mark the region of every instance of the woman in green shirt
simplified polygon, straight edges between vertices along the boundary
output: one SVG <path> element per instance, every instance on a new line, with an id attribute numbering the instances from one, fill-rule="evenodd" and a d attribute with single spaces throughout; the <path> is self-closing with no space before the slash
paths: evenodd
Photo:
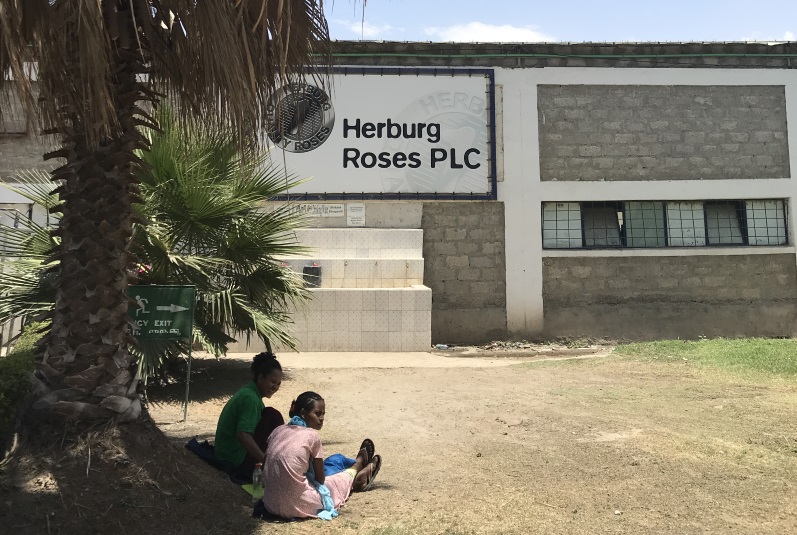
<path id="1" fill-rule="evenodd" d="M 265 407 L 262 398 L 270 398 L 280 387 L 283 376 L 281 365 L 273 354 L 265 352 L 255 355 L 251 367 L 253 380 L 236 392 L 224 407 L 218 421 L 215 437 L 215 458 L 222 463 L 229 474 L 237 479 L 250 481 L 256 463 L 263 463 L 268 437 L 275 428 L 285 423 L 280 412 L 272 407 Z"/>

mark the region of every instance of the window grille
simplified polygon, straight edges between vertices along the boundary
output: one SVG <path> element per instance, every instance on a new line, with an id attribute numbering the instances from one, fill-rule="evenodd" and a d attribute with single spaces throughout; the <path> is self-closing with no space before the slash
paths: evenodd
<path id="1" fill-rule="evenodd" d="M 707 244 L 712 245 L 743 245 L 747 242 L 745 206 L 743 201 L 723 201 L 719 202 L 706 202 L 704 206 L 705 213 Z"/>
<path id="2" fill-rule="evenodd" d="M 786 222 L 786 202 L 782 199 L 764 200 L 656 201 L 550 202 L 542 203 L 543 248 L 548 249 L 631 248 L 786 245 L 788 241 Z"/>

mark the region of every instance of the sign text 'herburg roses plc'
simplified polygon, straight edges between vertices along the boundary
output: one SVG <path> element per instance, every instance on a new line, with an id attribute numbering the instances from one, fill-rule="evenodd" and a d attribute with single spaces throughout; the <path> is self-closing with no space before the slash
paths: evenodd
<path id="1" fill-rule="evenodd" d="M 448 73 L 439 75 L 389 74 L 359 74 L 333 75 L 330 80 L 331 91 L 310 83 L 285 86 L 271 102 L 269 137 L 274 144 L 285 150 L 285 162 L 289 171 L 300 177 L 313 177 L 309 181 L 290 191 L 294 193 L 446 193 L 469 193 L 484 194 L 490 191 L 490 157 L 491 142 L 488 115 L 489 79 L 483 75 L 464 76 Z"/>

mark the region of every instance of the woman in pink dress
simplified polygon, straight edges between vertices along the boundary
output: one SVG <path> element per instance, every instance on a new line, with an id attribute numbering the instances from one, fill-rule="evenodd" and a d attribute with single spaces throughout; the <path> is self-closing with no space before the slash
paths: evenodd
<path id="1" fill-rule="evenodd" d="M 351 492 L 369 490 L 381 466 L 381 457 L 374 454 L 374 444 L 366 438 L 352 467 L 336 474 L 326 477 L 324 473 L 323 448 L 318 431 L 322 428 L 325 414 L 325 402 L 321 396 L 313 392 L 304 392 L 291 404 L 290 413 L 291 419 L 289 423 L 275 429 L 269 437 L 263 474 L 264 492 L 263 503 L 269 513 L 285 518 L 309 518 L 316 517 L 328 519 L 337 515 L 337 509 L 346 502 Z M 321 488 L 314 484 L 312 477 Z"/>

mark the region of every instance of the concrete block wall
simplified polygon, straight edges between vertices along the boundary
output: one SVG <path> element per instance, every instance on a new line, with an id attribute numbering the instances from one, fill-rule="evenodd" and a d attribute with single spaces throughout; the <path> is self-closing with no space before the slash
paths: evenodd
<path id="1" fill-rule="evenodd" d="M 785 91 L 783 86 L 683 86 L 579 85 L 539 85 L 538 93 L 541 181 L 736 179 L 786 178 L 790 177 L 787 131 Z"/>
<path id="2" fill-rule="evenodd" d="M 797 333 L 797 265 L 792 254 L 602 257 L 548 257 L 543 260 L 543 294 L 546 336 L 586 336 L 625 339 L 690 338 L 701 336 L 789 336 Z"/>
<path id="3" fill-rule="evenodd" d="M 32 169 L 40 169 L 48 172 L 57 166 L 52 160 L 45 162 L 42 155 L 53 149 L 52 139 L 37 138 L 30 135 L 6 135 L 0 134 L 0 180 L 8 180 L 21 171 Z"/>
<path id="4" fill-rule="evenodd" d="M 434 343 L 479 343 L 506 336 L 506 271 L 505 230 L 503 202 L 469 202 L 428 202 L 423 205 L 422 227 L 424 231 L 423 255 L 425 259 L 424 284 L 432 289 L 432 339 Z"/>
<path id="5" fill-rule="evenodd" d="M 49 171 L 55 168 L 62 160 L 53 160 L 45 161 L 42 155 L 53 150 L 57 140 L 52 136 L 36 136 L 31 126 L 25 118 L 19 100 L 13 95 L 9 102 L 3 102 L 3 116 L 0 120 L 0 180 L 7 180 L 19 172 L 30 169 L 38 169 Z M 33 83 L 35 92 L 37 83 Z"/>

